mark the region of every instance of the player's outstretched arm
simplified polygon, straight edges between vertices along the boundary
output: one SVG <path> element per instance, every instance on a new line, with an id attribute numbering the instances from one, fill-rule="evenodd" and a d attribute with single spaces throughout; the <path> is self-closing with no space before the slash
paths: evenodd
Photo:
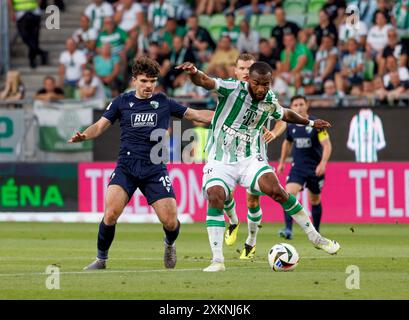
<path id="1" fill-rule="evenodd" d="M 83 141 L 97 138 L 99 136 L 111 126 L 111 122 L 107 119 L 103 117 L 101 117 L 98 121 L 87 128 L 83 133 L 79 132 L 78 132 L 67 141 L 70 143 L 83 142 Z"/>
<path id="2" fill-rule="evenodd" d="M 184 118 L 188 120 L 195 121 L 207 124 L 208 125 L 210 124 L 212 120 L 214 115 L 214 111 L 208 110 L 197 110 L 190 108 L 188 108 L 184 116 Z"/>
<path id="3" fill-rule="evenodd" d="M 330 123 L 326 121 L 321 119 L 311 120 L 302 116 L 291 109 L 283 108 L 284 112 L 284 114 L 282 120 L 286 122 L 291 123 L 306 125 L 309 125 L 314 128 L 319 129 L 323 129 L 330 128 L 331 124 Z"/>
<path id="4" fill-rule="evenodd" d="M 264 125 L 263 128 L 264 133 L 263 136 L 264 140 L 268 143 L 274 140 L 281 135 L 285 131 L 287 127 L 287 123 L 286 122 L 281 120 L 277 120 L 277 121 L 273 129 L 274 130 L 269 131 Z"/>
<path id="5" fill-rule="evenodd" d="M 216 84 L 215 80 L 207 75 L 203 72 L 199 70 L 198 69 L 193 63 L 189 62 L 186 62 L 182 64 L 175 67 L 177 69 L 183 70 L 189 74 L 192 81 L 195 85 L 200 86 L 208 90 L 212 90 L 216 88 Z"/>

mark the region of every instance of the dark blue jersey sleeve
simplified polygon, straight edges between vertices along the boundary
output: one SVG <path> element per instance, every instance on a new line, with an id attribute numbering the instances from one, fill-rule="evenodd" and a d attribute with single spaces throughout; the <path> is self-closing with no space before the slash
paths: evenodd
<path id="1" fill-rule="evenodd" d="M 118 119 L 119 119 L 120 115 L 119 109 L 121 96 L 120 96 L 111 101 L 110 103 L 107 107 L 105 111 L 102 116 L 109 120 L 112 124 Z"/>
<path id="2" fill-rule="evenodd" d="M 184 115 L 188 108 L 180 104 L 174 100 L 170 98 L 168 98 L 169 105 L 170 109 L 170 113 L 171 115 L 181 119 Z"/>
<path id="3" fill-rule="evenodd" d="M 291 133 L 291 130 L 289 125 L 287 125 L 286 134 L 286 140 L 290 141 L 288 142 L 293 142 L 294 138 L 293 140 L 293 137 Z"/>

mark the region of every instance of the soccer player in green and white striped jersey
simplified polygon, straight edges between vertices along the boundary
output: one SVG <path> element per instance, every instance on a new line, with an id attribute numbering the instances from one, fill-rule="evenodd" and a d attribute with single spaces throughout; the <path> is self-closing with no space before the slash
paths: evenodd
<path id="1" fill-rule="evenodd" d="M 219 97 L 215 113 L 212 120 L 207 149 L 208 155 L 208 162 L 204 168 L 203 187 L 204 195 L 208 200 L 208 208 L 206 224 L 211 248 L 213 256 L 211 265 L 202 271 L 209 272 L 225 271 L 223 251 L 222 250 L 225 227 L 223 212 L 224 204 L 237 184 L 256 192 L 263 193 L 279 203 L 284 209 L 303 229 L 314 246 L 330 254 L 335 254 L 340 248 L 339 244 L 335 241 L 324 238 L 315 229 L 308 215 L 295 197 L 287 193 L 278 180 L 273 170 L 261 154 L 261 147 L 258 139 L 262 128 L 270 116 L 275 119 L 287 122 L 311 126 L 318 129 L 329 128 L 330 124 L 322 119 L 310 120 L 289 109 L 281 107 L 270 87 L 272 79 L 272 68 L 265 62 L 256 62 L 250 67 L 249 82 L 231 81 L 211 78 L 199 70 L 191 62 L 185 62 L 175 68 L 184 70 L 190 75 L 192 82 L 209 90 L 214 90 L 218 93 Z"/>
<path id="2" fill-rule="evenodd" d="M 262 218 L 262 210 L 260 206 L 260 194 L 252 192 L 248 189 L 246 193 L 246 201 L 248 210 L 247 214 L 248 232 L 248 236 L 245 242 L 244 247 L 240 255 L 240 260 L 248 260 L 253 258 L 256 250 L 256 240 Z M 228 200 L 225 202 L 224 209 L 229 221 L 229 225 L 225 233 L 225 241 L 226 245 L 230 246 L 234 244 L 237 238 L 238 231 L 240 224 L 235 209 L 236 206 L 233 192 Z M 266 144 L 282 134 L 286 129 L 286 122 L 279 120 L 272 131 L 270 131 L 264 126 L 260 129 L 262 134 L 259 135 L 260 154 L 267 160 L 267 148 Z M 237 80 L 247 82 L 249 79 L 249 72 L 251 65 L 255 63 L 256 59 L 253 55 L 246 53 L 241 53 L 237 59 L 234 72 Z M 270 127 L 270 120 L 268 120 L 267 127 Z"/>

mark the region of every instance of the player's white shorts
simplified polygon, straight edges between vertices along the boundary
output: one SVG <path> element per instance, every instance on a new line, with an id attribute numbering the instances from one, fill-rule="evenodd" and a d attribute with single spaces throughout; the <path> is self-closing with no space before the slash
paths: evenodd
<path id="1" fill-rule="evenodd" d="M 232 164 L 224 163 L 219 161 L 211 160 L 203 167 L 203 182 L 202 187 L 204 196 L 207 200 L 207 189 L 216 185 L 224 188 L 226 195 L 226 199 L 228 199 L 230 194 L 238 184 L 245 188 L 246 188 L 248 193 L 255 195 L 263 195 L 258 186 L 258 179 L 264 174 L 268 172 L 274 172 L 274 170 L 261 155 L 255 155 L 244 160 Z"/>

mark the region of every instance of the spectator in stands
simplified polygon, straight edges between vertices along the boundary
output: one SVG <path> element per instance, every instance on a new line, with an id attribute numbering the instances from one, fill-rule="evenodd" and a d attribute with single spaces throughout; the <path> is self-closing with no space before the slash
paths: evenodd
<path id="1" fill-rule="evenodd" d="M 176 19 L 172 18 L 168 18 L 164 28 L 161 30 L 162 52 L 164 54 L 168 54 L 173 48 L 173 41 L 174 37 L 178 36 L 179 37 L 184 37 L 186 33 L 186 29 L 182 26 L 178 26 Z"/>
<path id="2" fill-rule="evenodd" d="M 113 17 L 106 17 L 104 20 L 104 26 L 103 31 L 100 32 L 98 36 L 96 46 L 98 51 L 105 43 L 110 44 L 111 50 L 111 55 L 117 55 L 123 60 L 121 61 L 126 61 L 126 53 L 130 46 L 128 40 L 128 36 L 126 32 L 117 26 L 114 21 Z"/>
<path id="3" fill-rule="evenodd" d="M 223 11 L 224 9 L 224 2 L 219 0 L 196 0 L 195 2 L 196 11 L 196 15 L 200 15 L 204 14 L 211 15 L 215 13 L 219 13 Z"/>
<path id="4" fill-rule="evenodd" d="M 38 55 L 41 57 L 41 62 L 43 65 L 48 64 L 48 53 L 40 48 L 39 39 L 41 24 L 41 12 L 37 0 L 17 0 L 12 1 L 8 1 L 13 21 L 16 21 L 17 30 L 21 38 L 28 48 L 28 53 L 29 63 L 31 68 L 37 68 L 37 63 L 36 59 Z"/>
<path id="5" fill-rule="evenodd" d="M 313 73 L 314 60 L 312 52 L 305 45 L 298 43 L 293 33 L 288 33 L 284 35 L 284 49 L 281 51 L 280 60 L 277 64 L 280 77 L 284 79 L 289 85 L 294 86 L 296 89 L 300 89 L 302 85 L 309 85 L 313 83 Z"/>
<path id="6" fill-rule="evenodd" d="M 376 76 L 373 81 L 373 87 L 374 91 L 373 91 L 376 98 L 377 99 L 376 104 L 377 105 L 381 105 L 386 103 L 387 92 L 384 86 L 383 81 L 381 76 Z"/>
<path id="7" fill-rule="evenodd" d="M 93 0 L 93 3 L 89 4 L 86 8 L 84 12 L 85 15 L 89 18 L 91 27 L 95 29 L 95 30 L 99 32 L 102 28 L 103 26 L 103 22 L 106 17 L 113 17 L 114 13 L 114 12 L 113 8 L 111 4 L 105 1 L 101 0 Z"/>
<path id="8" fill-rule="evenodd" d="M 317 107 L 334 107 L 341 106 L 342 104 L 342 98 L 337 91 L 335 83 L 333 80 L 326 80 L 324 83 L 324 92 L 320 99 L 318 100 L 313 100 L 311 103 L 312 106 Z"/>
<path id="9" fill-rule="evenodd" d="M 390 1 L 381 0 L 377 0 L 377 7 L 376 11 L 375 11 L 372 19 L 373 19 L 372 23 L 376 24 L 376 17 L 379 12 L 383 13 L 384 16 L 386 20 L 386 23 L 389 24 L 391 23 L 391 8 L 389 4 Z"/>
<path id="10" fill-rule="evenodd" d="M 210 58 L 208 68 L 211 69 L 216 66 L 224 65 L 228 67 L 234 65 L 239 54 L 238 50 L 232 46 L 230 37 L 225 35 L 220 38 L 217 48 L 214 53 Z"/>
<path id="11" fill-rule="evenodd" d="M 246 19 L 250 18 L 252 15 L 265 14 L 272 14 L 275 10 L 277 7 L 281 5 L 283 1 L 279 0 L 280 1 L 274 0 L 276 1 L 264 0 L 251 0 L 246 2 L 250 2 L 250 4 L 247 4 L 243 6 L 238 7 L 238 9 L 236 9 L 236 14 L 239 15 L 245 15 Z"/>
<path id="12" fill-rule="evenodd" d="M 314 29 L 313 34 L 307 46 L 311 49 L 315 49 L 320 47 L 322 39 L 322 36 L 324 32 L 331 33 L 334 35 L 334 44 L 337 45 L 338 43 L 338 31 L 336 27 L 333 22 L 329 19 L 327 12 L 323 9 L 319 11 L 319 23 Z"/>
<path id="13" fill-rule="evenodd" d="M 66 50 L 61 53 L 59 59 L 59 75 L 60 81 L 59 85 L 64 88 L 64 94 L 67 99 L 74 98 L 75 91 L 77 87 L 77 83 L 81 77 L 82 71 L 86 64 L 87 60 L 86 56 L 83 51 L 77 49 L 76 42 L 71 38 L 66 39 Z"/>
<path id="14" fill-rule="evenodd" d="M 391 56 L 395 57 L 398 61 L 398 66 L 406 66 L 408 57 L 407 53 L 403 52 L 403 46 L 401 42 L 399 42 L 398 34 L 396 29 L 392 28 L 389 29 L 387 34 L 388 36 L 388 42 L 382 53 L 382 58 L 380 59 L 379 70 L 379 74 L 384 74 L 386 59 L 387 57 Z"/>
<path id="15" fill-rule="evenodd" d="M 92 67 L 88 67 L 83 70 L 81 79 L 78 84 L 79 90 L 79 95 L 80 99 L 93 99 L 91 98 L 105 99 L 105 93 L 103 85 L 100 79 L 96 76 L 94 71 Z"/>
<path id="16" fill-rule="evenodd" d="M 3 90 L 0 93 L 0 100 L 13 101 L 24 99 L 25 91 L 25 87 L 21 79 L 20 72 L 16 70 L 11 70 L 7 72 L 5 85 Z"/>
<path id="17" fill-rule="evenodd" d="M 184 39 L 185 46 L 191 48 L 197 57 L 202 63 L 208 61 L 210 54 L 215 50 L 216 46 L 208 30 L 200 26 L 199 27 L 198 18 L 196 15 L 189 17 L 187 21 L 187 25 L 188 29 Z"/>
<path id="18" fill-rule="evenodd" d="M 137 38 L 137 55 L 140 56 L 145 54 L 148 52 L 149 44 L 154 41 L 152 41 L 152 34 L 153 30 L 151 25 L 148 23 L 146 23 L 140 27 L 140 31 Z"/>
<path id="19" fill-rule="evenodd" d="M 226 14 L 226 26 L 224 26 L 221 30 L 221 36 L 229 36 L 231 40 L 232 45 L 236 47 L 237 43 L 240 33 L 240 29 L 239 27 L 235 25 L 235 14 L 232 12 L 230 12 Z"/>
<path id="20" fill-rule="evenodd" d="M 332 21 L 336 26 L 340 25 L 344 15 L 346 7 L 346 1 L 344 0 L 327 0 L 322 9 L 328 14 L 330 21 Z"/>
<path id="21" fill-rule="evenodd" d="M 98 36 L 98 32 L 94 29 L 90 27 L 89 19 L 84 13 L 80 19 L 80 28 L 74 32 L 72 37 L 77 44 L 78 48 L 84 51 L 87 56 L 88 61 L 92 60 L 93 55 L 96 47 L 96 41 Z"/>
<path id="22" fill-rule="evenodd" d="M 401 100 L 405 102 L 407 104 L 402 104 L 407 106 L 408 101 L 408 97 L 402 97 L 401 95 L 405 93 L 409 93 L 409 78 L 408 76 L 407 80 L 402 80 L 398 71 L 396 70 L 394 71 L 393 71 L 388 74 L 389 78 L 388 84 L 385 88 L 387 92 L 387 99 L 390 105 L 394 106 L 399 105 L 399 101 Z"/>
<path id="23" fill-rule="evenodd" d="M 119 56 L 111 54 L 111 47 L 109 43 L 106 43 L 101 46 L 100 54 L 96 55 L 93 60 L 96 74 L 101 80 L 105 87 L 105 93 L 108 98 L 117 96 L 121 90 L 122 83 L 118 77 L 120 73 L 120 60 Z"/>
<path id="24" fill-rule="evenodd" d="M 391 55 L 386 58 L 386 62 L 385 64 L 387 73 L 383 76 L 384 87 L 387 89 L 392 86 L 395 87 L 398 82 L 396 80 L 396 74 L 397 74 L 400 81 L 400 82 L 404 83 L 408 81 L 409 81 L 409 72 L 407 67 L 403 66 L 399 67 L 397 61 L 397 59 L 393 56 Z M 395 79 L 395 83 L 391 84 L 392 75 Z"/>
<path id="25" fill-rule="evenodd" d="M 64 92 L 62 88 L 56 86 L 56 81 L 54 77 L 50 76 L 46 76 L 43 81 L 43 88 L 37 91 L 37 92 L 34 97 L 35 100 L 40 100 L 49 102 L 54 101 L 56 101 L 64 99 Z"/>
<path id="26" fill-rule="evenodd" d="M 194 85 L 189 76 L 187 73 L 183 72 L 176 77 L 173 82 L 172 85 L 174 89 L 173 92 L 173 96 L 178 97 L 183 97 L 195 99 L 202 99 L 207 97 L 208 95 L 208 91 L 203 88 L 199 86 Z"/>
<path id="27" fill-rule="evenodd" d="M 393 8 L 392 13 L 393 11 L 392 21 L 395 26 L 398 30 L 398 34 L 401 39 L 402 50 L 406 56 L 406 66 L 409 67 L 409 64 L 407 58 L 409 54 L 409 2 L 406 0 L 398 0 Z"/>
<path id="28" fill-rule="evenodd" d="M 293 22 L 287 21 L 286 18 L 284 9 L 280 7 L 275 9 L 275 14 L 277 25 L 272 29 L 271 36 L 275 42 L 274 46 L 278 55 L 275 59 L 279 59 L 279 55 L 284 47 L 283 42 L 284 34 L 292 33 L 296 38 L 300 30 L 299 26 Z"/>
<path id="29" fill-rule="evenodd" d="M 172 6 L 164 0 L 156 0 L 149 5 L 148 10 L 148 22 L 152 25 L 154 32 L 158 31 L 164 27 L 168 18 L 170 17 L 174 17 L 175 13 Z"/>
<path id="30" fill-rule="evenodd" d="M 354 24 L 351 24 L 351 20 L 344 15 L 341 25 L 339 27 L 339 31 L 338 35 L 339 39 L 339 49 L 343 51 L 347 51 L 347 43 L 348 39 L 352 38 L 356 39 L 358 43 L 360 48 L 364 49 L 366 42 L 366 37 L 368 32 L 368 28 L 365 22 L 361 20 L 355 21 L 354 20 Z"/>
<path id="31" fill-rule="evenodd" d="M 358 46 L 357 42 L 355 38 L 349 38 L 347 48 L 348 49 L 347 53 L 342 57 L 341 61 L 340 72 L 336 73 L 335 79 L 338 92 L 343 97 L 348 90 L 352 88 L 355 93 L 359 92 L 364 79 L 363 77 L 364 65 L 364 56 L 362 52 L 358 50 Z"/>
<path id="32" fill-rule="evenodd" d="M 173 83 L 178 75 L 180 75 L 183 71 L 175 68 L 176 66 L 181 64 L 184 62 L 191 62 L 196 64 L 196 59 L 194 53 L 188 48 L 184 47 L 183 42 L 183 38 L 179 36 L 175 36 L 173 39 L 173 46 L 172 44 L 173 49 L 170 51 L 169 58 L 164 61 L 162 65 L 166 72 L 166 75 L 164 79 L 164 85 L 166 88 L 173 89 Z"/>
<path id="33" fill-rule="evenodd" d="M 172 17 L 176 19 L 177 22 L 184 25 L 186 21 L 193 13 L 193 11 L 191 7 L 191 1 L 194 1 L 192 0 L 166 0 L 167 3 L 171 6 L 173 14 Z"/>
<path id="34" fill-rule="evenodd" d="M 338 55 L 338 51 L 334 44 L 334 37 L 332 33 L 325 31 L 323 34 L 321 45 L 315 55 L 314 72 L 314 84 L 305 87 L 305 94 L 309 94 L 320 93 L 323 87 L 323 83 L 327 80 L 334 80 L 334 74 L 335 74 Z"/>
<path id="35" fill-rule="evenodd" d="M 360 21 L 364 22 L 369 29 L 372 26 L 373 22 L 373 17 L 375 12 L 377 8 L 377 4 L 376 0 L 357 0 L 351 3 L 357 6 L 359 10 L 359 13 Z"/>
<path id="36" fill-rule="evenodd" d="M 380 11 L 381 12 L 377 12 L 375 18 L 376 18 L 375 23 L 370 29 L 368 33 L 367 40 L 367 46 L 371 51 L 372 57 L 376 59 L 377 64 L 379 65 L 381 58 L 383 50 L 386 46 L 388 42 L 388 30 L 392 28 L 392 25 L 388 24 L 385 13 Z"/>
<path id="37" fill-rule="evenodd" d="M 240 22 L 240 34 L 237 43 L 237 47 L 240 53 L 250 53 L 256 56 L 258 56 L 259 50 L 260 52 L 259 45 L 259 37 L 260 39 L 259 33 L 255 30 L 251 30 L 248 20 L 245 19 Z"/>
<path id="38" fill-rule="evenodd" d="M 129 34 L 132 30 L 136 31 L 139 28 L 144 24 L 144 15 L 142 6 L 138 3 L 134 2 L 134 0 L 122 0 L 116 7 L 116 11 L 114 15 L 114 20 L 116 24 L 119 28 L 123 30 Z"/>
<path id="39" fill-rule="evenodd" d="M 264 38 L 261 38 L 259 42 L 259 55 L 258 60 L 261 61 L 268 63 L 273 69 L 274 70 L 276 70 L 277 57 L 279 57 L 279 53 L 277 53 L 277 49 L 274 48 L 270 41 Z"/>

